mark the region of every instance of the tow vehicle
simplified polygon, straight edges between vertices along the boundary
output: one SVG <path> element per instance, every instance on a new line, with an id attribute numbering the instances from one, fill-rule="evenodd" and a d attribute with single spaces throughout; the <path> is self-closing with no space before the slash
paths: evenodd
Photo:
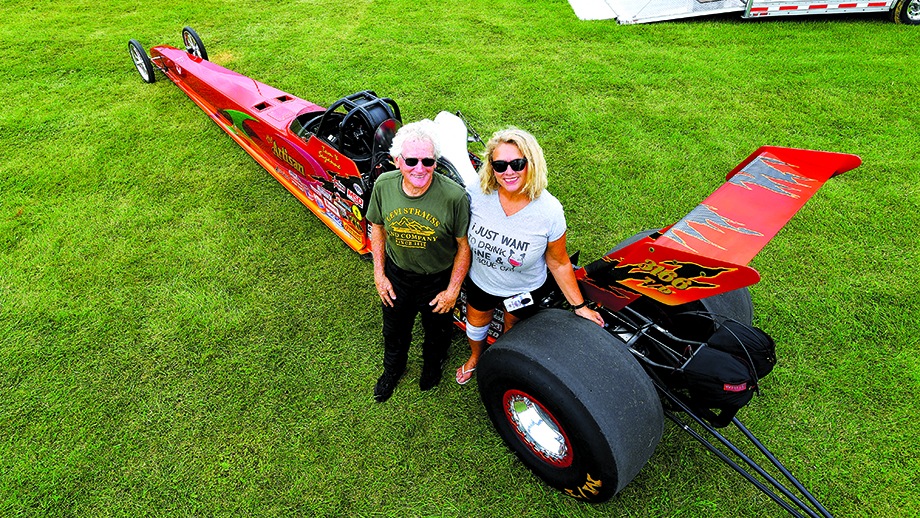
<path id="1" fill-rule="evenodd" d="M 619 24 L 646 23 L 725 13 L 741 12 L 744 19 L 787 16 L 818 15 L 857 13 L 886 12 L 892 21 L 899 24 L 920 25 L 920 0 L 861 0 L 857 1 L 841 0 L 830 2 L 819 0 L 568 0 L 577 17 L 584 20 L 616 19 Z"/>
<path id="2" fill-rule="evenodd" d="M 501 335 L 502 311 L 495 312 L 489 347 L 480 360 L 477 373 L 480 397 L 496 430 L 527 467 L 551 485 L 579 500 L 603 503 L 624 488 L 648 462 L 662 436 L 666 416 L 793 516 L 831 515 L 734 415 L 750 399 L 774 361 L 769 336 L 752 326 L 753 310 L 748 287 L 760 280 L 758 272 L 746 265 L 828 179 L 861 165 L 859 157 L 848 154 L 765 146 L 755 151 L 729 173 L 724 184 L 678 222 L 663 228 L 640 232 L 615 245 L 610 252 L 574 272 L 584 295 L 606 320 L 604 328 L 574 315 L 557 289 L 538 302 L 545 309 Z M 210 62 L 202 40 L 192 28 L 182 29 L 183 50 L 165 45 L 152 47 L 149 57 L 137 39 L 127 45 L 133 63 L 144 82 L 153 83 L 158 70 L 187 94 L 209 117 L 351 248 L 361 254 L 369 253 L 369 227 L 364 217 L 374 181 L 381 172 L 395 167 L 387 151 L 401 120 L 398 103 L 367 90 L 343 97 L 325 108 Z M 434 121 L 441 127 L 444 153 L 435 170 L 461 184 L 476 183 L 479 160 L 467 147 L 479 137 L 460 117 L 443 111 Z M 773 474 L 718 430 L 727 426 L 737 427 L 757 456 L 768 460 Z M 713 366 L 732 364 L 732 376 L 711 379 Z M 474 260 L 498 260 L 504 256 L 500 249 L 481 254 L 474 249 Z M 458 326 L 463 327 L 463 296 L 454 311 Z"/>

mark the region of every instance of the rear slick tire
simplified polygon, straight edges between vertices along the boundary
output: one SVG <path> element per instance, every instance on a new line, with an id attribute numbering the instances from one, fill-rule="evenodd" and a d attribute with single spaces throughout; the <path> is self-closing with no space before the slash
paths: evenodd
<path id="1" fill-rule="evenodd" d="M 630 482 L 647 462 L 661 438 L 663 430 L 662 406 L 651 380 L 623 342 L 594 323 L 563 310 L 547 309 L 517 324 L 484 353 L 477 366 L 478 387 L 484 405 L 497 432 L 525 465 L 548 484 L 575 498 L 589 502 L 603 502 L 615 495 Z"/>

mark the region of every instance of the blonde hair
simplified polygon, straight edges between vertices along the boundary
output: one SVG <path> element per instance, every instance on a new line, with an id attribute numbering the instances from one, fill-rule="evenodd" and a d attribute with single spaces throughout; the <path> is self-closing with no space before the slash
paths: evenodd
<path id="1" fill-rule="evenodd" d="M 543 151 L 533 135 L 523 130 L 514 127 L 510 127 L 496 132 L 487 143 L 483 163 L 478 172 L 480 179 L 480 186 L 483 193 L 490 194 L 498 189 L 499 184 L 496 178 L 491 164 L 493 153 L 499 145 L 507 143 L 515 145 L 527 161 L 528 173 L 522 191 L 532 200 L 536 199 L 547 186 L 547 166 Z"/>

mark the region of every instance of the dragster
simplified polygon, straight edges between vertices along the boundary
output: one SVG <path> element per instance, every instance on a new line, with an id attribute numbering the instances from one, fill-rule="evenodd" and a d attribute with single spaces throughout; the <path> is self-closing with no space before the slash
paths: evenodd
<path id="1" fill-rule="evenodd" d="M 502 334 L 502 310 L 496 310 L 490 330 L 490 346 L 480 360 L 477 373 L 479 395 L 492 424 L 511 450 L 546 483 L 579 500 L 602 503 L 620 492 L 645 466 L 661 439 L 666 416 L 793 516 L 832 516 L 827 510 L 740 421 L 736 414 L 753 396 L 776 361 L 774 343 L 768 334 L 752 325 L 753 307 L 748 287 L 759 281 L 759 273 L 747 264 L 830 178 L 860 166 L 860 157 L 850 154 L 766 146 L 753 152 L 727 175 L 725 183 L 677 222 L 662 228 L 639 232 L 614 245 L 607 254 L 574 270 L 581 291 L 607 323 L 604 328 L 574 315 L 558 288 L 538 302 L 544 309 Z M 355 252 L 370 253 L 369 226 L 365 216 L 375 180 L 382 172 L 396 168 L 387 150 L 402 121 L 398 103 L 367 89 L 339 99 L 326 108 L 212 63 L 198 34 L 187 26 L 182 31 L 183 49 L 163 45 L 151 47 L 149 56 L 137 39 L 127 45 L 133 64 L 145 82 L 154 83 L 157 71 L 171 80 L 223 130 Z M 444 153 L 435 170 L 462 185 L 475 185 L 481 159 L 467 149 L 480 138 L 461 116 L 442 111 L 435 120 L 441 129 Z M 738 428 L 759 456 L 768 459 L 774 474 L 718 431 L 727 425 Z M 458 327 L 464 327 L 464 293 L 453 311 Z"/>

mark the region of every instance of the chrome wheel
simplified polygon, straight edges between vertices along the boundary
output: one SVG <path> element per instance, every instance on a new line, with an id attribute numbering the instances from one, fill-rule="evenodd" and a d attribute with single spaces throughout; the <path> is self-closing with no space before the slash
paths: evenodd
<path id="1" fill-rule="evenodd" d="M 912 0 L 906 9 L 906 17 L 914 24 L 920 23 L 920 0 Z"/>
<path id="2" fill-rule="evenodd" d="M 154 68 L 149 58 L 143 48 L 138 41 L 132 39 L 129 42 L 129 52 L 132 60 L 139 74 L 144 81 L 148 83 L 152 83 L 155 81 Z"/>
<path id="3" fill-rule="evenodd" d="M 920 0 L 898 0 L 891 12 L 891 18 L 895 23 L 909 25 L 920 25 Z"/>
<path id="4" fill-rule="evenodd" d="M 147 80 L 149 77 L 145 68 L 143 57 L 139 53 L 135 47 L 130 47 L 130 53 L 135 65 L 139 73 L 143 79 Z"/>
<path id="5" fill-rule="evenodd" d="M 204 60 L 208 60 L 207 52 L 201 39 L 195 31 L 190 27 L 183 27 L 182 34 L 183 43 L 187 52 L 192 55 L 200 58 Z"/>
<path id="6" fill-rule="evenodd" d="M 504 397 L 504 406 L 507 417 L 521 440 L 529 446 L 532 451 L 547 462 L 558 467 L 568 467 L 572 462 L 571 446 L 568 439 L 559 424 L 549 411 L 540 403 L 523 392 L 516 390 L 508 390 Z"/>

